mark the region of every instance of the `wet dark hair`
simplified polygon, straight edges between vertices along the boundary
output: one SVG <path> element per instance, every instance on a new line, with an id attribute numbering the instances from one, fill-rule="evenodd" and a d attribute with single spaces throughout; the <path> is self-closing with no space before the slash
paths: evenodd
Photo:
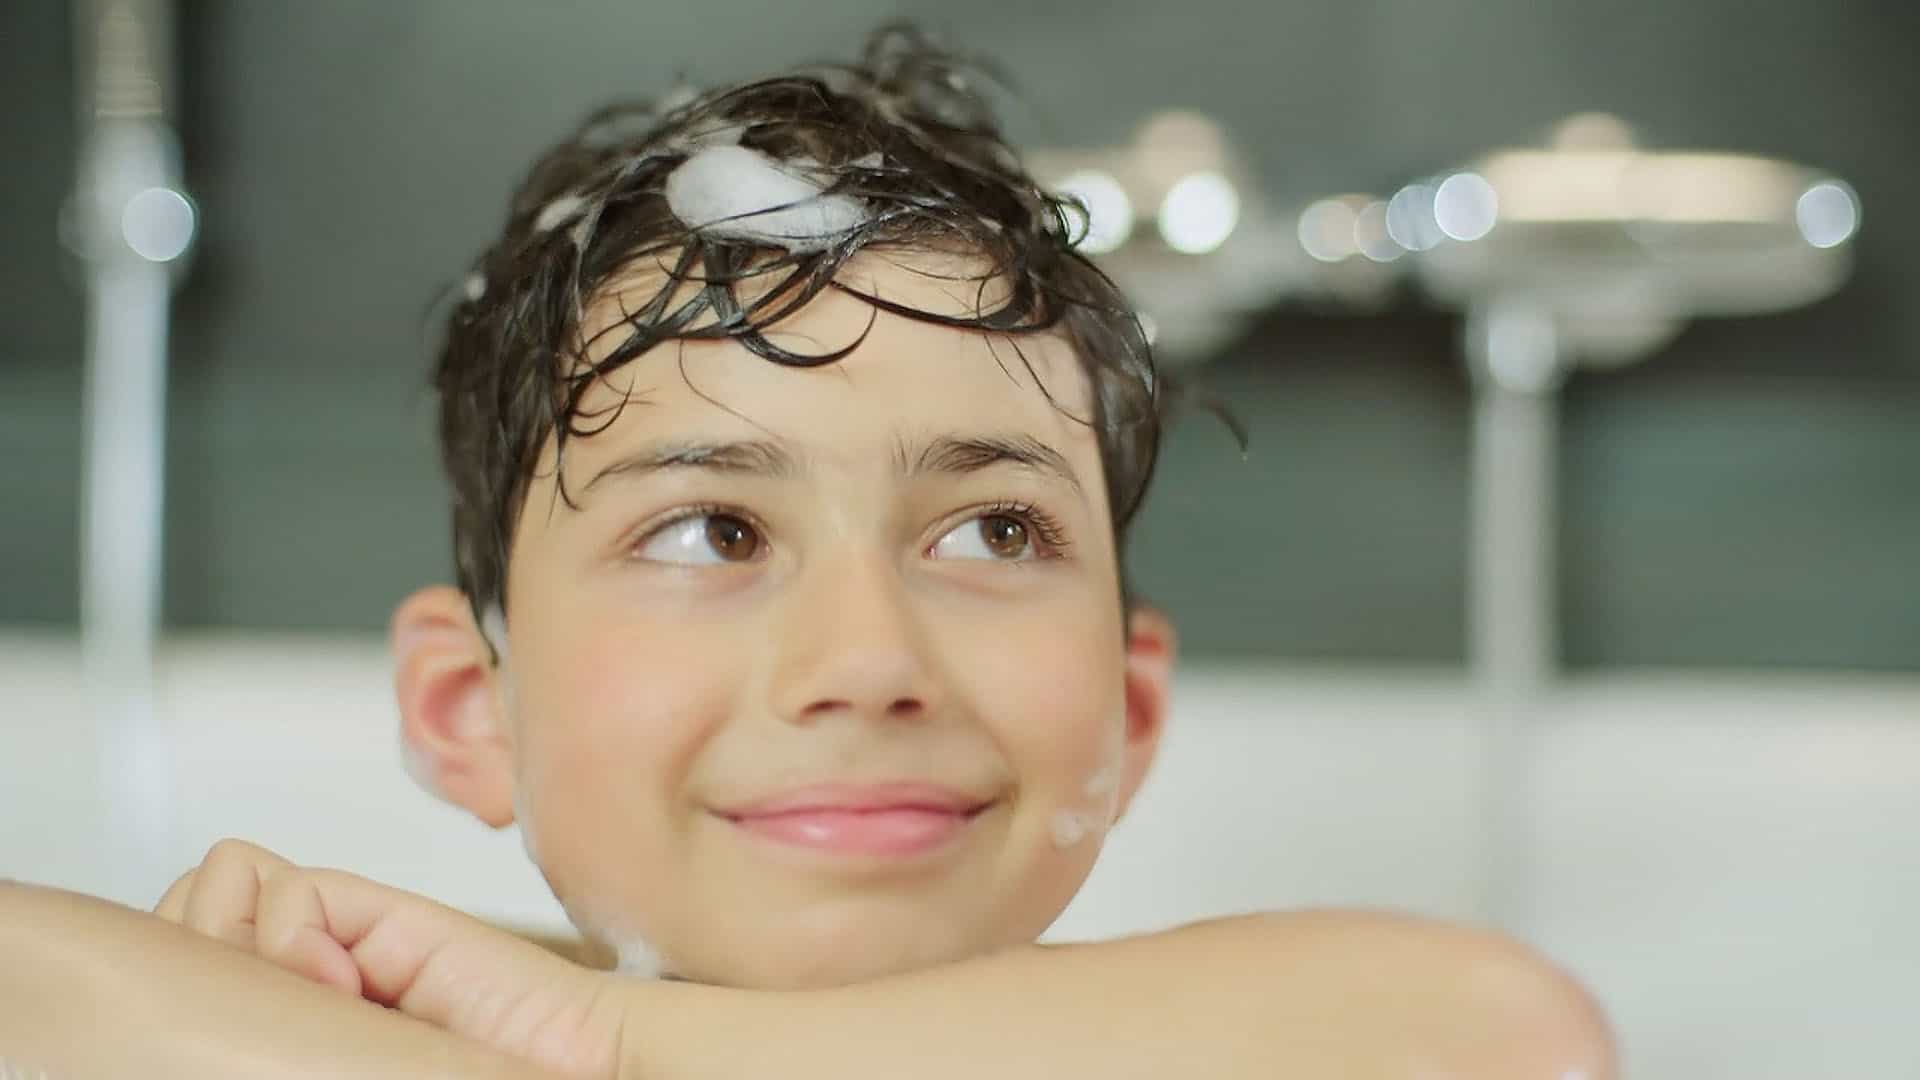
<path id="1" fill-rule="evenodd" d="M 510 537 L 548 436 L 563 460 L 568 440 L 604 431 L 625 404 L 588 412 L 581 403 L 596 381 L 667 340 L 732 340 L 773 363 L 807 366 L 834 362 L 860 343 L 816 354 L 793 353 L 769 341 L 765 332 L 828 288 L 855 295 L 880 312 L 986 333 L 1028 364 L 1018 343 L 1023 335 L 1056 331 L 1072 346 L 1091 385 L 1092 416 L 1078 418 L 1096 428 L 1117 548 L 1139 507 L 1154 468 L 1160 438 L 1162 393 L 1142 324 L 1115 284 L 1075 249 L 1085 211 L 1041 189 L 1005 142 L 982 90 L 989 66 L 936 48 L 913 27 L 891 26 L 874 33 L 857 63 L 820 65 L 706 94 L 676 94 L 659 103 L 612 105 L 592 113 L 570 137 L 542 155 L 512 199 L 505 233 L 480 258 L 451 314 L 434 370 L 443 463 L 453 487 L 453 534 L 458 582 L 478 615 L 503 604 Z M 692 228 L 669 208 L 667 180 L 687 158 L 707 147 L 737 144 L 817 183 L 826 198 L 863 209 L 841 229 L 813 244 L 744 239 L 726 221 Z M 860 291 L 836 276 L 856 253 L 889 251 L 959 253 L 980 258 L 984 272 L 961 279 L 1006 295 L 996 306 L 963 316 L 918 310 Z M 603 289 L 655 264 L 668 270 L 651 299 L 626 307 L 609 331 L 627 335 L 589 364 L 583 317 Z"/>

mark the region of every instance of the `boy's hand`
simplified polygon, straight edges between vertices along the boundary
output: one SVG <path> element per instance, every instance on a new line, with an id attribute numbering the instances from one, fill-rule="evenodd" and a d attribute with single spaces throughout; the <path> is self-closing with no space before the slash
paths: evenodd
<path id="1" fill-rule="evenodd" d="M 579 1076 L 614 1076 L 621 1004 L 604 992 L 608 977 L 569 962 L 544 949 L 431 900 L 341 871 L 301 867 L 257 846 L 233 839 L 217 843 L 200 865 L 176 881 L 155 907 L 156 915 L 235 946 L 307 978 L 403 1012 L 524 1059 Z"/>
<path id="2" fill-rule="evenodd" d="M 228 839 L 215 844 L 199 865 L 176 880 L 153 909 L 158 916 L 262 957 L 307 978 L 361 997 L 365 988 L 359 967 L 348 946 L 333 935 L 313 875 L 270 851 L 243 841 Z"/>

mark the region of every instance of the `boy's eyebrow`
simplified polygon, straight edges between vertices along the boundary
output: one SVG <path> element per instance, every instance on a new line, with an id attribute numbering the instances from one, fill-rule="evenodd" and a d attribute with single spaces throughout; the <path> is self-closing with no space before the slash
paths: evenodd
<path id="1" fill-rule="evenodd" d="M 966 474 L 1008 464 L 1053 476 L 1084 495 L 1080 481 L 1065 456 L 1029 434 L 1008 435 L 940 436 L 924 444 L 915 454 L 905 442 L 898 444 L 896 457 L 902 473 L 909 476 L 937 473 Z M 676 441 L 650 445 L 618 458 L 599 469 L 580 490 L 583 495 L 605 479 L 618 476 L 635 476 L 676 469 L 698 469 L 786 478 L 801 472 L 801 463 L 780 444 L 764 441 Z"/>
<path id="2" fill-rule="evenodd" d="M 910 462 L 906 446 L 902 445 L 898 454 L 903 471 L 909 475 L 931 472 L 970 473 L 994 466 L 1009 464 L 1052 475 L 1070 485 L 1077 494 L 1084 495 L 1080 482 L 1066 458 L 1051 447 L 1028 434 L 976 436 L 943 436 L 928 442 Z"/>
<path id="3" fill-rule="evenodd" d="M 624 475 L 640 475 L 674 469 L 690 468 L 781 477 L 788 477 L 799 471 L 797 462 L 786 450 L 774 443 L 762 441 L 737 441 L 733 442 L 671 442 L 654 444 L 618 458 L 597 471 L 581 490 L 583 494 L 606 478 Z"/>

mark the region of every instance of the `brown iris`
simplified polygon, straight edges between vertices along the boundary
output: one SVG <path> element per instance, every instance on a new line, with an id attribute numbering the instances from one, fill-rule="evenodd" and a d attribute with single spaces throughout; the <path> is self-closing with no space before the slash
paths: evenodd
<path id="1" fill-rule="evenodd" d="M 1015 518 L 1003 515 L 989 515 L 980 519 L 979 525 L 981 536 L 987 547 L 995 555 L 1002 558 L 1017 558 L 1025 553 L 1029 544 L 1028 532 L 1025 524 Z"/>
<path id="2" fill-rule="evenodd" d="M 705 533 L 712 550 L 723 559 L 729 561 L 745 561 L 752 558 L 759 548 L 759 539 L 754 529 L 741 519 L 727 515 L 714 514 L 708 517 Z"/>

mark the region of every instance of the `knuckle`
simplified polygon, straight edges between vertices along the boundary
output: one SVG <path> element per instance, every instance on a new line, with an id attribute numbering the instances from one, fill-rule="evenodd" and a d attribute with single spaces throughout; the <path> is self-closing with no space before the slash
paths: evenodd
<path id="1" fill-rule="evenodd" d="M 258 850 L 255 846 L 236 838 L 228 837 L 216 841 L 209 849 L 202 861 L 203 865 L 225 864 L 245 861 L 251 858 Z"/>
<path id="2" fill-rule="evenodd" d="M 305 885 L 308 872 L 296 867 L 283 869 L 266 876 L 260 884 L 258 892 L 258 905 L 263 909 L 271 907 L 278 908 L 288 905 Z"/>
<path id="3" fill-rule="evenodd" d="M 348 871 L 325 867 L 312 867 L 303 871 L 305 877 L 317 887 L 326 886 L 335 886 L 345 883 L 349 884 L 362 880 L 359 876 Z"/>

